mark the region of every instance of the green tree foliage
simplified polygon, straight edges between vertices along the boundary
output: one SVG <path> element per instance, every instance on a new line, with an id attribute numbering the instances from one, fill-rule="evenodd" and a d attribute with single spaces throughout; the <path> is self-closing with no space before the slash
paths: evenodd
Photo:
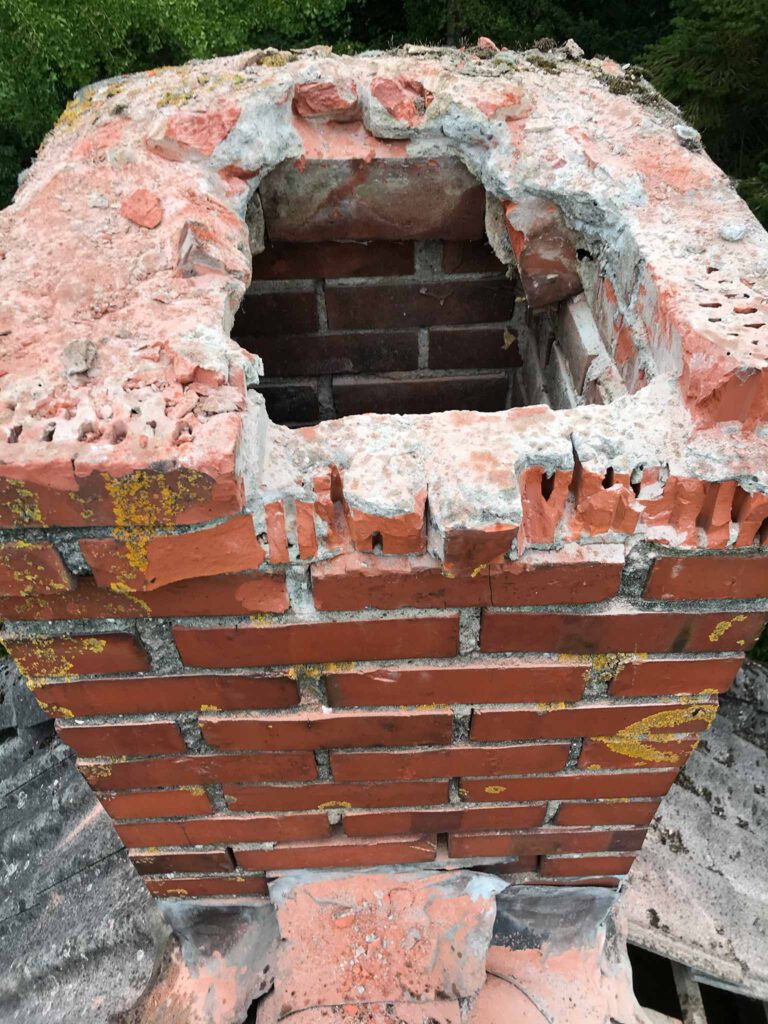
<path id="1" fill-rule="evenodd" d="M 15 190 L 18 171 L 28 163 L 43 136 L 76 90 L 90 82 L 122 73 L 231 53 L 257 46 L 309 45 L 320 40 L 334 43 L 349 37 L 348 0 L 0 0 L 0 206 L 9 201 Z"/>
<path id="2" fill-rule="evenodd" d="M 701 130 L 709 152 L 739 183 L 741 191 L 764 222 L 768 224 L 768 0 L 674 0 L 674 15 L 670 32 L 647 51 L 645 62 L 652 72 L 655 84 L 664 95 L 683 109 L 690 120 Z"/>

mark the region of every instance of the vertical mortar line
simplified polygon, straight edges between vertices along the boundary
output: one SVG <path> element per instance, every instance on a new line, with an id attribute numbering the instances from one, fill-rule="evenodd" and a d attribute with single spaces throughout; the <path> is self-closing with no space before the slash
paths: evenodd
<path id="1" fill-rule="evenodd" d="M 547 802 L 543 824 L 545 826 L 554 824 L 557 813 L 561 805 L 562 801 L 558 800 L 551 800 Z"/>
<path id="2" fill-rule="evenodd" d="M 188 753 L 209 753 L 213 752 L 204 739 L 198 718 L 198 712 L 181 712 L 176 715 L 176 721 L 186 745 Z"/>
<path id="3" fill-rule="evenodd" d="M 227 803 L 224 794 L 222 783 L 214 783 L 204 787 L 210 799 L 216 813 L 226 813 L 230 811 L 229 805 Z"/>
<path id="4" fill-rule="evenodd" d="M 429 369 L 429 328 L 421 327 L 418 332 L 418 348 L 417 369 L 422 370 Z"/>
<path id="5" fill-rule="evenodd" d="M 328 750 L 324 749 L 315 749 L 313 753 L 317 770 L 317 781 L 334 781 L 331 770 L 330 759 L 330 754 Z"/>
<path id="6" fill-rule="evenodd" d="M 150 659 L 151 672 L 159 674 L 177 674 L 184 671 L 184 666 L 180 657 L 173 637 L 170 620 L 160 618 L 134 619 L 135 627 L 142 644 Z"/>
<path id="7" fill-rule="evenodd" d="M 579 758 L 583 749 L 584 739 L 580 737 L 572 740 L 569 755 L 564 770 L 568 771 L 577 767 Z"/>
<path id="8" fill-rule="evenodd" d="M 459 791 L 460 787 L 460 777 L 454 776 L 448 780 L 448 803 L 455 805 L 463 804 Z"/>
<path id="9" fill-rule="evenodd" d="M 325 291 L 325 280 L 321 279 L 315 281 L 315 291 L 317 310 L 319 329 L 320 334 L 328 332 L 328 322 Z"/>

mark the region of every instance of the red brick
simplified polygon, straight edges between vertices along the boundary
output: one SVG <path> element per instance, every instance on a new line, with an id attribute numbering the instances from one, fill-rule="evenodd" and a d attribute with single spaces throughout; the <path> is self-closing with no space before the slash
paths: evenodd
<path id="1" fill-rule="evenodd" d="M 751 646 L 760 634 L 766 617 L 765 613 L 708 612 L 704 613 L 635 611 L 625 612 L 584 612 L 572 615 L 553 612 L 510 612 L 487 610 L 483 613 L 481 650 L 488 652 L 553 651 L 559 653 L 663 652 L 704 651 L 714 653 Z"/>
<path id="2" fill-rule="evenodd" d="M 242 755 L 189 755 L 181 757 L 165 757 L 114 763 L 79 761 L 78 766 L 90 785 L 97 790 L 114 790 L 236 782 L 281 782 L 314 780 L 317 776 L 315 761 L 311 753 L 299 751 Z"/>
<path id="3" fill-rule="evenodd" d="M 334 707 L 353 706 L 507 703 L 522 701 L 576 701 L 583 695 L 589 663 L 529 662 L 512 659 L 506 661 L 478 661 L 462 665 L 439 665 L 409 666 L 402 669 L 386 666 L 369 670 L 329 674 L 325 679 L 329 703 Z"/>
<path id="4" fill-rule="evenodd" d="M 458 325 L 430 328 L 427 366 L 431 370 L 495 369 L 519 367 L 523 364 L 517 343 L 509 336 L 509 343 L 505 339 L 505 323 L 474 326 Z"/>
<path id="5" fill-rule="evenodd" d="M 247 336 L 267 334 L 295 334 L 316 332 L 319 327 L 316 299 L 314 288 L 301 290 L 279 291 L 268 293 L 246 294 L 236 316 L 232 334 L 238 340 Z"/>
<path id="6" fill-rule="evenodd" d="M 474 241 L 443 241 L 443 249 L 442 268 L 444 272 L 464 274 L 469 273 L 492 273 L 503 274 L 507 267 L 500 261 L 487 241 L 483 239 Z"/>
<path id="7" fill-rule="evenodd" d="M 618 592 L 624 564 L 624 549 L 619 545 L 569 545 L 558 552 L 532 551 L 516 561 L 507 561 L 490 566 L 490 580 L 493 605 L 576 604 L 598 602 L 615 596 Z"/>
<path id="8" fill-rule="evenodd" d="M 329 713 L 301 712 L 293 715 L 232 717 L 199 716 L 205 741 L 213 747 L 231 750 L 305 750 L 340 747 L 379 746 L 399 746 L 447 743 L 451 740 L 453 716 L 450 710 L 403 710 L 390 712 L 340 711 Z"/>
<path id="9" fill-rule="evenodd" d="M 758 599 L 768 597 L 768 557 L 729 553 L 716 556 L 670 557 L 658 557 L 654 564 L 643 596 L 650 600 L 688 600 Z"/>
<path id="10" fill-rule="evenodd" d="M 423 751 L 340 752 L 331 754 L 331 765 L 334 778 L 338 781 L 378 781 L 438 778 L 448 778 L 461 774 L 513 774 L 517 772 L 556 771 L 564 767 L 570 751 L 570 744 L 540 744 L 497 747 L 458 745 L 439 750 Z"/>
<path id="11" fill-rule="evenodd" d="M 411 619 L 361 620 L 342 622 L 321 622 L 271 626 L 224 627 L 205 629 L 174 627 L 174 636 L 184 664 L 193 666 L 215 668 L 261 666 L 283 664 L 321 663 L 346 660 L 440 657 L 453 657 L 458 651 L 458 614 L 445 614 Z"/>
<path id="12" fill-rule="evenodd" d="M 516 829 L 536 827 L 543 823 L 546 810 L 546 803 L 514 806 L 479 808 L 446 807 L 421 810 L 383 811 L 353 811 L 344 814 L 343 823 L 345 833 L 350 836 L 378 836 L 420 833 L 432 833 L 482 831 L 492 829 Z"/>
<path id="13" fill-rule="evenodd" d="M 130 634 L 105 634 L 69 637 L 38 637 L 26 639 L 4 639 L 3 643 L 26 677 L 42 677 L 99 674 L 144 671 L 149 668 L 149 659 L 137 640 Z"/>
<path id="14" fill-rule="evenodd" d="M 418 332 L 414 330 L 372 330 L 303 335 L 258 336 L 245 339 L 245 348 L 256 353 L 263 359 L 266 376 L 293 377 L 348 373 L 380 373 L 390 371 L 416 370 L 418 363 Z"/>
<path id="15" fill-rule="evenodd" d="M 0 478 L 0 527 L 74 526 L 116 526 L 115 503 L 106 486 L 113 483 L 101 469 L 77 477 L 77 491 L 62 490 L 59 486 L 49 486 L 18 478 L 25 473 L 6 460 Z M 137 496 L 149 507 L 169 508 L 168 524 L 188 525 L 217 519 L 240 511 L 244 503 L 242 480 L 226 470 L 215 480 L 195 470 L 179 469 L 170 471 L 142 470 L 119 478 L 120 493 Z M 67 472 L 71 472 L 71 463 L 68 456 L 61 456 Z M 48 463 L 56 469 L 56 461 Z"/>
<path id="16" fill-rule="evenodd" d="M 415 377 L 409 375 L 378 377 L 333 377 L 333 393 L 337 416 L 347 416 L 371 412 L 382 414 L 425 414 L 459 409 L 492 412 L 504 409 L 508 384 L 506 375 L 502 370 L 482 374 Z"/>
<path id="17" fill-rule="evenodd" d="M 513 833 L 493 832 L 464 835 L 449 835 L 449 856 L 459 858 L 484 857 L 501 857 L 565 853 L 620 852 L 639 850 L 646 833 L 646 829 L 632 828 L 598 830 L 593 828 L 573 828 L 565 829 L 545 827 L 534 831 Z"/>
<path id="18" fill-rule="evenodd" d="M 316 839 L 328 836 L 330 829 L 326 813 L 286 814 L 274 816 L 222 814 L 210 817 L 193 818 L 189 820 L 130 823 L 121 823 L 115 827 L 126 845 L 133 846 L 205 845 L 220 844 L 230 845 L 235 842 L 254 843 Z"/>
<path id="19" fill-rule="evenodd" d="M 96 715 L 139 714 L 155 712 L 238 710 L 261 708 L 287 708 L 297 704 L 299 696 L 296 682 L 288 677 L 268 677 L 232 675 L 181 675 L 167 677 L 153 676 L 44 683 L 35 685 L 35 695 L 45 710 L 55 717 L 84 717 Z"/>
<path id="20" fill-rule="evenodd" d="M 729 689 L 743 660 L 743 656 L 717 659 L 651 660 L 633 661 L 620 665 L 609 688 L 610 695 L 616 697 L 626 696 L 630 697 L 683 694 L 722 693 Z"/>
<path id="21" fill-rule="evenodd" d="M 55 723 L 59 737 L 82 757 L 160 754 L 181 752 L 186 749 L 185 742 L 175 721 L 147 721 L 139 723 L 127 723 L 88 725 L 73 724 L 60 719 Z"/>
<path id="22" fill-rule="evenodd" d="M 484 189 L 457 158 L 406 157 L 402 143 L 374 140 L 360 122 L 348 125 L 316 126 L 307 120 L 301 125 L 306 162 L 286 161 L 262 181 L 260 191 L 270 241 L 320 242 L 334 240 L 474 239 L 483 237 Z M 334 147 L 334 156 L 327 159 L 329 143 Z"/>
<path id="23" fill-rule="evenodd" d="M 633 856 L 609 855 L 608 856 L 562 857 L 552 857 L 546 856 L 542 858 L 540 870 L 543 876 L 571 877 L 607 874 L 623 875 L 628 873 L 635 859 Z"/>
<path id="24" fill-rule="evenodd" d="M 170 877 L 146 877 L 145 883 L 149 891 L 157 897 L 215 897 L 232 895 L 243 896 L 254 896 L 267 895 L 268 891 L 265 877 L 256 875 L 233 874 L 212 877 L 189 875 Z"/>
<path id="25" fill-rule="evenodd" d="M 637 739 L 645 735 L 697 732 L 708 728 L 717 709 L 717 703 L 662 703 L 622 704 L 603 702 L 593 702 L 564 709 L 543 707 L 536 710 L 512 710 L 478 709 L 473 712 L 470 733 L 471 740 L 484 741 L 549 738 L 612 736 L 622 730 L 632 729 L 632 738 Z"/>
<path id="26" fill-rule="evenodd" d="M 447 803 L 449 798 L 448 785 L 447 781 L 340 784 L 336 783 L 304 783 L 298 786 L 268 786 L 224 785 L 224 794 L 231 809 L 238 811 L 287 811 L 357 807 L 362 808 L 372 808 L 427 805 Z"/>
<path id="27" fill-rule="evenodd" d="M 333 283 L 326 287 L 326 305 L 330 330 L 382 327 L 429 327 L 436 325 L 480 323 L 484 324 L 507 321 L 514 310 L 515 296 L 513 284 L 502 277 L 470 281 L 430 282 L 426 288 L 423 282 L 342 285 Z"/>
<path id="28" fill-rule="evenodd" d="M 185 817 L 194 815 L 211 813 L 214 809 L 207 793 L 202 787 L 191 787 L 184 789 L 162 789 L 103 795 L 100 800 L 106 811 L 115 819 L 134 819 L 168 817 Z"/>
<path id="29" fill-rule="evenodd" d="M 264 252 L 253 257 L 253 279 L 318 279 L 343 277 L 405 275 L 412 274 L 414 266 L 413 242 L 379 240 L 359 242 L 318 241 L 309 243 L 274 242 L 268 245 Z M 497 262 L 496 269 L 501 268 Z"/>
<path id="30" fill-rule="evenodd" d="M 0 596 L 24 596 L 34 594 L 48 594 L 71 589 L 73 582 L 58 552 L 53 545 L 17 541 L 0 544 Z"/>
<path id="31" fill-rule="evenodd" d="M 563 826 L 608 825 L 648 825 L 653 819 L 660 804 L 660 800 L 636 800 L 630 801 L 620 797 L 618 800 L 595 803 L 561 803 L 556 815 L 555 824 Z"/>
<path id="32" fill-rule="evenodd" d="M 625 743 L 619 741 L 613 745 L 599 740 L 585 740 L 583 748 L 577 766 L 593 770 L 614 768 L 625 769 L 636 767 L 643 768 L 674 766 L 682 766 L 699 742 L 699 736 L 684 736 L 672 739 L 643 737 L 638 751 L 636 739 Z"/>
<path id="33" fill-rule="evenodd" d="M 157 589 L 180 580 L 235 573 L 258 569 L 265 559 L 265 552 L 256 535 L 252 516 L 245 515 L 232 518 L 220 525 L 183 534 L 170 534 L 151 537 L 147 540 L 139 563 L 133 542 L 111 538 L 87 539 L 79 543 L 99 587 L 144 591 Z"/>
<path id="34" fill-rule="evenodd" d="M 312 590 L 316 607 L 322 611 L 361 610 L 366 608 L 393 609 L 409 607 L 431 607 L 436 608 L 482 606 L 490 603 L 490 585 L 487 571 L 476 576 L 454 577 L 443 574 L 440 562 L 431 556 L 381 556 L 360 552 L 352 552 L 312 566 Z"/>
<path id="35" fill-rule="evenodd" d="M 127 618 L 238 615 L 268 612 L 279 613 L 286 611 L 289 605 L 284 575 L 280 573 L 245 572 L 237 574 L 182 580 L 156 590 L 137 593 L 120 593 L 99 587 L 91 577 L 80 577 L 74 590 L 44 596 L 0 599 L 0 616 L 12 620 L 53 620 L 102 617 Z"/>
<path id="36" fill-rule="evenodd" d="M 142 875 L 166 872 L 228 872 L 232 870 L 232 860 L 226 849 L 203 851 L 192 850 L 145 852 L 140 849 L 130 849 L 129 855 L 138 873 Z"/>
<path id="37" fill-rule="evenodd" d="M 469 803 L 510 801 L 591 799 L 629 797 L 659 797 L 666 794 L 678 775 L 678 769 L 668 769 L 641 772 L 568 774 L 531 776 L 515 778 L 460 778 L 460 796 Z"/>
<path id="38" fill-rule="evenodd" d="M 239 866 L 247 870 L 289 870 L 307 868 L 329 868 L 364 867 L 394 864 L 406 864 L 434 861 L 436 853 L 436 843 L 434 837 L 405 837 L 362 840 L 342 839 L 332 839 L 322 843 L 300 843 L 279 845 L 271 850 L 234 849 L 234 853 Z"/>

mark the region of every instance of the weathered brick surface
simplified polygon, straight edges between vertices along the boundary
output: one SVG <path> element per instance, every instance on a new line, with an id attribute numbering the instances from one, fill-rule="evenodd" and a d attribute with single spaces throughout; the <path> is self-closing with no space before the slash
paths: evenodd
<path id="1" fill-rule="evenodd" d="M 531 131 L 543 77 L 521 60 L 513 95 L 470 48 L 460 54 L 301 57 L 279 67 L 227 58 L 182 109 L 163 99 L 189 89 L 188 74 L 167 67 L 145 77 L 129 118 L 113 118 L 110 87 L 95 87 L 83 111 L 64 117 L 8 212 L 8 252 L 0 264 L 4 358 L 0 392 L 0 607 L 6 644 L 100 797 L 153 893 L 168 896 L 264 896 L 264 872 L 416 863 L 460 859 L 542 884 L 618 885 L 660 802 L 714 716 L 717 701 L 768 617 L 768 460 L 767 306 L 753 280 L 768 258 L 768 240 L 706 156 L 681 145 L 668 124 L 632 96 L 617 96 L 582 62 L 563 60 L 546 86 L 547 115 L 565 144 L 553 179 L 550 135 Z M 29 302 L 29 283 L 50 278 L 50 245 L 68 254 L 37 318 Z M 591 196 L 595 209 L 588 238 L 565 212 Z M 483 149 L 455 132 L 455 110 L 476 122 Z M 641 181 L 649 201 L 627 212 L 625 181 Z M 248 124 L 255 103 L 268 126 L 256 147 Z M 611 153 L 611 177 L 594 189 L 594 169 Z M 574 119 L 586 108 L 602 111 L 588 132 Z M 512 201 L 486 195 L 470 167 Z M 124 153 L 130 181 L 106 157 Z M 525 175 L 514 165 L 525 136 Z M 268 79 L 283 99 L 276 118 Z M 743 224 L 738 246 L 722 235 Z"/>
<path id="2" fill-rule="evenodd" d="M 334 622 L 323 622 L 292 625 L 202 629 L 174 627 L 174 637 L 185 665 L 210 668 L 231 667 L 248 667 L 277 664 L 320 663 L 368 658 L 413 657 L 450 657 L 458 652 L 458 618 L 453 616 L 411 619 Z"/>

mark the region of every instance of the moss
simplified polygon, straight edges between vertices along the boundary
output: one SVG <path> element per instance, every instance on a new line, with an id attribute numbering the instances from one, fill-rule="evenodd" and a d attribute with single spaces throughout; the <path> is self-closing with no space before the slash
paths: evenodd
<path id="1" fill-rule="evenodd" d="M 57 121 L 55 127 L 63 126 L 70 127 L 74 126 L 89 109 L 91 108 L 94 96 L 94 90 L 90 89 L 85 89 L 80 95 L 69 102 Z"/>
<path id="2" fill-rule="evenodd" d="M 285 51 L 280 52 L 264 56 L 259 62 L 260 65 L 270 67 L 281 67 L 297 58 L 292 53 Z"/>
<path id="3" fill-rule="evenodd" d="M 194 92 L 190 91 L 178 92 L 168 91 L 158 100 L 157 107 L 160 108 L 171 105 L 179 107 L 183 105 L 194 97 Z"/>
<path id="4" fill-rule="evenodd" d="M 528 62 L 534 66 L 550 74 L 560 74 L 561 70 L 558 64 L 544 57 L 537 54 L 532 54 L 527 56 Z"/>

